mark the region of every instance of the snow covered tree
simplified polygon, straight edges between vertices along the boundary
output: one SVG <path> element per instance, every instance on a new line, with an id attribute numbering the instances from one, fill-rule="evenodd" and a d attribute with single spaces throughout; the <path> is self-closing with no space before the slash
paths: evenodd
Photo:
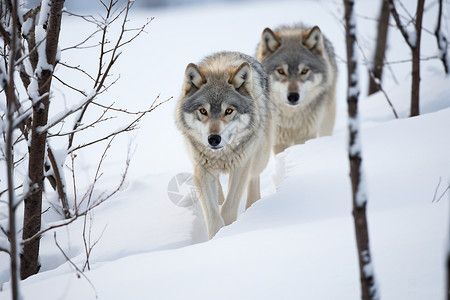
<path id="1" fill-rule="evenodd" d="M 359 126 L 358 103 L 359 92 L 357 59 L 356 46 L 356 22 L 353 8 L 354 4 L 354 0 L 344 0 L 345 12 L 345 23 L 347 58 L 348 84 L 347 97 L 349 124 L 349 143 L 348 147 L 350 167 L 350 175 L 352 187 L 353 215 L 354 219 L 361 283 L 362 300 L 379 299 L 378 290 L 376 283 L 369 243 L 369 237 L 366 213 L 367 200 L 367 196 L 364 173 L 362 166 L 361 143 L 361 134 Z"/>
<path id="2" fill-rule="evenodd" d="M 30 55 L 30 62 L 33 67 L 33 75 L 29 77 L 30 82 L 27 87 L 32 105 L 31 139 L 29 149 L 28 170 L 29 182 L 27 183 L 30 189 L 28 194 L 24 200 L 24 222 L 22 238 L 27 240 L 41 230 L 42 199 L 44 175 L 44 163 L 46 147 L 47 130 L 42 131 L 41 128 L 47 125 L 50 102 L 50 91 L 52 83 L 53 73 L 57 60 L 57 50 L 61 26 L 62 10 L 64 6 L 64 0 L 53 0 L 51 1 L 42 1 L 41 3 L 38 22 L 34 28 L 34 40 L 31 44 L 38 45 L 34 59 Z M 21 258 L 21 276 L 23 279 L 38 272 L 40 267 L 38 259 L 39 253 L 39 239 L 35 239 L 23 245 L 23 252 Z M 33 38 L 28 31 L 27 39 L 29 40 Z M 31 22 L 35 21 L 35 16 L 32 15 L 33 20 Z M 29 48 L 28 51 L 31 52 L 34 50 Z"/>
<path id="3" fill-rule="evenodd" d="M 6 68 L 5 60 L 0 60 L 0 75 L 1 87 L 6 93 L 6 118 L 4 135 L 5 145 L 4 149 L 7 175 L 8 201 L 8 208 L 9 228 L 5 231 L 8 236 L 10 243 L 9 249 L 5 248 L 0 248 L 0 250 L 7 252 L 10 256 L 11 286 L 12 299 L 16 300 L 20 299 L 19 282 L 19 248 L 17 234 L 16 213 L 17 201 L 14 189 L 14 165 L 13 142 L 14 120 L 14 112 L 17 101 L 16 93 L 14 87 L 14 67 Z M 15 65 L 17 56 L 18 21 L 16 17 L 11 20 L 11 33 L 9 43 L 11 54 L 9 57 L 9 66 Z M 9 2 L 12 16 L 17 16 L 18 6 L 18 1 Z"/>
<path id="4" fill-rule="evenodd" d="M 389 0 L 390 7 L 391 13 L 395 21 L 397 26 L 411 50 L 412 54 L 412 74 L 411 97 L 411 108 L 410 115 L 411 117 L 416 116 L 420 114 L 419 104 L 420 90 L 420 47 L 421 43 L 422 23 L 424 8 L 424 0 L 418 0 L 416 13 L 415 20 L 411 20 L 413 21 L 415 30 L 413 32 L 409 31 L 402 22 L 393 0 Z"/>
<path id="5" fill-rule="evenodd" d="M 372 64 L 369 70 L 369 85 L 368 94 L 370 95 L 379 91 L 382 78 L 382 74 L 384 63 L 386 49 L 390 15 L 389 4 L 388 0 L 383 0 L 382 2 L 379 19 L 378 20 L 376 45 L 373 59 Z"/>
<path id="6" fill-rule="evenodd" d="M 111 69 L 122 53 L 121 49 L 142 33 L 151 20 L 138 28 L 130 29 L 126 27 L 133 1 L 100 0 L 104 10 L 104 15 L 89 16 L 78 16 L 64 11 L 64 0 L 41 0 L 38 6 L 30 8 L 17 0 L 0 1 L 0 37 L 3 45 L 0 51 L 0 74 L 2 91 L 0 91 L 0 132 L 2 136 L 0 158 L 1 171 L 6 170 L 8 180 L 6 189 L 0 191 L 0 204 L 8 203 L 9 211 L 9 228 L 0 227 L 4 238 L 9 241 L 9 247 L 0 242 L 0 250 L 9 253 L 11 260 L 11 276 L 13 299 L 18 299 L 18 270 L 20 265 L 20 278 L 24 279 L 38 272 L 40 268 L 39 259 L 40 237 L 49 230 L 70 224 L 80 217 L 85 216 L 96 207 L 120 190 L 124 182 L 129 163 L 128 157 L 125 170 L 116 189 L 93 199 L 93 188 L 101 175 L 99 171 L 111 143 L 118 134 L 134 130 L 141 119 L 161 104 L 154 101 L 146 108 L 141 111 L 133 112 L 107 104 L 95 103 L 96 98 L 119 80 L 111 79 Z M 91 75 L 85 70 L 62 63 L 59 42 L 63 13 L 94 24 L 97 29 L 82 42 L 68 49 L 82 49 L 87 42 L 99 36 L 99 42 L 93 47 L 99 49 L 98 55 L 99 63 L 95 75 Z M 77 151 L 106 140 L 105 151 L 99 160 L 98 166 L 94 181 L 80 202 L 86 201 L 81 206 L 74 202 L 73 208 L 69 206 L 63 168 L 66 157 L 72 157 L 72 165 Z M 55 190 L 44 193 L 56 193 L 61 202 L 62 221 L 44 228 L 41 222 L 44 185 L 46 179 Z M 77 145 L 74 138 L 95 125 L 116 117 L 104 117 L 110 111 L 129 116 L 118 129 L 102 133 L 104 135 Z M 54 85 L 55 79 L 68 89 L 79 92 L 81 96 L 70 100 L 70 107 L 49 116 L 50 107 L 56 98 Z M 89 92 L 83 92 L 84 88 L 77 88 L 73 82 L 66 82 L 57 76 L 57 64 L 73 69 L 87 76 L 93 83 Z M 56 155 L 52 145 L 55 137 L 67 139 L 63 155 Z M 104 111 L 92 120 L 85 120 L 87 108 L 94 104 Z M 23 207 L 23 228 L 16 227 L 15 212 L 19 207 Z M 14 169 L 26 163 L 25 174 L 16 174 Z M 110 33 L 110 29 L 116 21 L 120 28 L 114 34 Z M 16 239 L 16 234 L 22 230 L 22 240 Z M 67 120 L 71 115 L 74 120 L 71 126 Z M 5 193 L 9 197 L 7 202 L 1 198 Z M 22 246 L 22 252 L 18 261 L 20 246 Z M 26 99 L 20 99 L 20 95 L 26 95 Z M 51 132 L 57 125 L 59 130 Z M 14 184 L 15 177 L 20 184 Z"/>

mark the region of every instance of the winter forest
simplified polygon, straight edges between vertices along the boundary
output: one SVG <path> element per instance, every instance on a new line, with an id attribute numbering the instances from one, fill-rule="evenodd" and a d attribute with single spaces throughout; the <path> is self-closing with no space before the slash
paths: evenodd
<path id="1" fill-rule="evenodd" d="M 449 0 L 300 0 L 267 1 L 95 0 L 84 1 L 44 0 L 0 0 L 0 299 L 337 299 L 386 299 L 399 300 L 450 299 L 450 138 L 450 81 L 449 74 L 450 4 Z M 271 156 L 260 178 L 261 198 L 247 209 L 241 200 L 237 221 L 221 228 L 210 240 L 194 177 L 195 173 L 182 134 L 175 124 L 175 112 L 182 90 L 186 66 L 218 51 L 238 51 L 254 57 L 264 29 L 301 23 L 317 27 L 333 46 L 337 65 L 336 118 L 332 135 L 314 138 Z M 224 174 L 219 180 L 225 191 L 230 180 Z"/>

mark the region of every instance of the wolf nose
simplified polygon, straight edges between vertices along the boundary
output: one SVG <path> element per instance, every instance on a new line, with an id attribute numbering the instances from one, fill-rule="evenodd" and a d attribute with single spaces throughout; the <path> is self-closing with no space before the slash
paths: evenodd
<path id="1" fill-rule="evenodd" d="M 221 136 L 219 135 L 211 135 L 208 137 L 208 141 L 210 145 L 214 147 L 220 144 L 221 140 Z"/>
<path id="2" fill-rule="evenodd" d="M 289 93 L 287 99 L 288 97 L 288 101 L 292 103 L 294 103 L 298 101 L 299 99 L 299 93 L 295 93 L 295 92 L 293 93 Z"/>

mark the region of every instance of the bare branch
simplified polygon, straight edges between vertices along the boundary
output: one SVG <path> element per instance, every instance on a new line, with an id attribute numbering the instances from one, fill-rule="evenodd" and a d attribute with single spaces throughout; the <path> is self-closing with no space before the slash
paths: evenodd
<path id="1" fill-rule="evenodd" d="M 431 202 L 433 203 L 438 202 L 441 200 L 450 188 L 450 183 L 447 187 L 441 194 L 438 198 L 437 195 L 441 182 L 442 179 L 441 176 L 435 190 L 434 196 Z"/>
<path id="2" fill-rule="evenodd" d="M 73 263 L 60 246 L 57 241 L 56 236 L 56 232 L 54 232 L 54 240 L 56 245 L 65 258 L 74 268 L 77 272 L 77 277 L 80 278 L 80 276 L 83 276 L 91 286 L 95 293 L 95 297 L 98 298 L 97 292 L 94 286 L 87 276 L 77 267 L 75 263 Z"/>
<path id="3" fill-rule="evenodd" d="M 93 15 L 82 15 L 76 14 L 72 12 L 66 11 L 63 12 L 65 13 L 69 16 L 77 17 L 82 19 L 87 22 L 92 23 L 96 25 L 98 25 L 98 21 L 96 19 Z"/>
<path id="4" fill-rule="evenodd" d="M 445 73 L 448 74 L 449 72 L 449 62 L 447 54 L 448 44 L 447 39 L 443 33 L 441 31 L 441 23 L 442 15 L 443 1 L 439 0 L 438 20 L 437 25 L 435 30 L 435 34 L 439 51 L 440 51 L 440 55 L 439 55 L 444 67 Z"/>
<path id="5" fill-rule="evenodd" d="M 76 221 L 80 217 L 84 216 L 93 210 L 116 194 L 122 188 L 126 178 L 128 171 L 131 159 L 130 152 L 127 158 L 124 172 L 122 174 L 121 179 L 119 183 L 115 189 L 110 193 L 106 195 L 103 192 L 93 203 L 89 198 L 88 202 L 89 202 L 85 210 L 81 212 L 77 209 L 75 210 L 74 215 L 70 218 L 60 222 L 52 225 L 38 232 L 32 236 L 26 239 L 22 239 L 21 245 L 25 245 L 39 238 L 47 232 L 58 228 L 67 226 Z M 112 142 L 112 139 L 105 148 L 105 150 L 99 163 L 96 175 L 96 178 L 85 196 L 86 197 L 92 197 L 92 192 L 96 183 L 101 176 L 102 175 L 98 173 L 108 150 Z M 80 204 L 84 201 L 82 200 Z"/>
<path id="6" fill-rule="evenodd" d="M 41 236 L 48 231 L 69 225 L 75 221 L 81 216 L 88 212 L 86 211 L 83 212 L 78 214 L 76 214 L 69 219 L 66 220 L 60 223 L 52 225 L 36 233 L 32 236 L 28 238 L 22 240 L 21 245 L 24 245 L 33 241 Z"/>
<path id="7" fill-rule="evenodd" d="M 149 109 L 139 114 L 139 116 L 126 126 L 117 130 L 113 132 L 108 135 L 98 139 L 78 146 L 69 150 L 69 153 L 72 153 L 80 149 L 97 143 L 106 140 L 119 134 L 125 132 L 131 131 L 135 129 L 138 122 L 147 114 L 151 112 L 158 107 L 163 104 L 172 99 L 174 97 L 171 97 L 155 105 L 155 101 L 160 97 L 158 96 L 152 104 Z"/>
<path id="8" fill-rule="evenodd" d="M 103 137 L 93 141 L 80 145 L 74 148 L 69 150 L 69 153 L 72 153 L 78 150 L 92 145 L 109 139 L 116 136 L 121 133 L 131 131 L 135 129 L 136 127 L 134 126 L 137 121 L 133 121 L 132 123 L 127 126 L 123 128 L 121 128 Z"/>
<path id="9" fill-rule="evenodd" d="M 71 168 L 73 184 L 74 202 L 74 211 L 78 211 L 77 200 L 77 188 L 75 172 L 75 161 L 76 155 L 74 154 L 70 154 L 71 158 Z"/>
<path id="10" fill-rule="evenodd" d="M 78 89 L 73 86 L 69 84 L 68 84 L 61 79 L 57 76 L 53 74 L 53 78 L 57 79 L 57 80 L 65 86 L 81 94 L 85 97 L 87 96 L 86 92 L 83 91 Z"/>
<path id="11" fill-rule="evenodd" d="M 64 51 L 76 49 L 86 49 L 95 48 L 99 46 L 99 44 L 96 44 L 88 46 L 82 46 L 85 44 L 90 40 L 98 33 L 101 31 L 100 29 L 95 31 L 82 41 L 72 46 L 61 49 L 61 51 Z"/>
<path id="12" fill-rule="evenodd" d="M 124 34 L 127 30 L 125 26 L 128 21 L 128 13 L 133 3 L 128 1 L 125 7 L 114 17 L 115 7 L 119 0 L 110 0 L 108 5 L 104 1 L 100 1 L 106 10 L 106 14 L 103 25 L 99 25 L 102 29 L 102 35 L 100 45 L 100 52 L 98 64 L 98 70 L 94 85 L 94 88 L 99 95 L 102 91 L 102 89 L 107 90 L 108 87 L 105 87 L 105 82 L 113 66 L 122 53 L 117 53 L 118 49 L 125 43 L 122 41 Z M 121 31 L 115 45 L 112 49 L 112 51 L 109 61 L 104 69 L 106 56 L 111 50 L 104 50 L 107 43 L 107 33 L 108 26 L 119 18 L 125 11 L 122 23 Z M 77 128 L 80 124 L 91 101 L 83 107 L 83 108 L 73 127 L 73 132 L 75 133 Z M 74 135 L 75 134 L 69 135 L 68 149 L 72 148 Z M 129 40 L 134 40 L 145 28 L 149 22 L 148 22 L 142 26 L 139 32 Z M 102 140 L 108 139 L 111 135 L 110 136 Z M 116 80 L 111 85 L 118 81 Z"/>
<path id="13" fill-rule="evenodd" d="M 107 225 L 105 225 L 99 237 L 91 244 L 92 224 L 93 222 L 92 213 L 93 212 L 89 213 L 89 226 L 88 237 L 86 238 L 87 215 L 84 216 L 83 233 L 83 239 L 85 250 L 86 260 L 83 266 L 82 270 L 83 272 L 86 268 L 90 271 L 90 264 L 89 260 L 93 249 L 98 243 L 102 237 L 106 229 Z"/>
<path id="14" fill-rule="evenodd" d="M 79 132 L 95 126 L 95 125 L 108 120 L 116 118 L 114 117 L 110 117 L 104 118 L 105 115 L 109 110 L 107 107 L 98 118 L 94 121 L 87 125 L 77 129 L 75 132 Z M 58 136 L 58 137 L 70 135 L 74 133 L 74 131 L 70 131 L 70 132 L 61 133 L 53 134 L 49 133 L 48 136 L 49 137 L 54 137 Z"/>
<path id="15" fill-rule="evenodd" d="M 402 23 L 400 19 L 400 17 L 394 3 L 394 0 L 389 0 L 390 7 L 391 13 L 395 21 L 397 26 L 404 38 L 406 42 L 412 50 L 416 45 L 411 43 L 411 41 L 409 33 L 408 34 L 407 30 Z"/>
<path id="16" fill-rule="evenodd" d="M 65 110 L 63 114 L 59 115 L 57 115 L 54 119 L 50 120 L 49 121 L 46 125 L 41 127 L 37 130 L 39 134 L 46 132 L 51 128 L 57 125 L 63 120 L 74 113 L 81 109 L 85 107 L 87 103 L 91 102 L 97 95 L 96 91 L 91 91 L 88 95 L 77 104 L 66 110 Z"/>
<path id="17" fill-rule="evenodd" d="M 92 104 L 102 108 L 114 111 L 131 115 L 138 115 L 144 113 L 144 111 L 139 111 L 135 112 L 129 111 L 125 109 L 112 107 L 115 103 L 113 103 L 109 106 L 106 106 L 100 103 L 93 101 L 92 100 Z M 161 96 L 159 95 L 156 97 L 158 98 Z M 172 98 L 165 100 L 168 101 Z"/>
<path id="18" fill-rule="evenodd" d="M 139 28 L 133 29 L 124 30 L 124 32 L 134 31 L 138 31 L 135 35 L 126 41 L 117 46 L 117 48 L 120 48 L 130 43 L 135 39 L 142 33 L 144 32 L 146 27 L 154 20 L 154 17 L 153 17 L 148 20 L 147 21 L 143 26 Z M 106 54 L 113 50 L 109 50 L 104 53 Z"/>
<path id="19" fill-rule="evenodd" d="M 58 64 L 68 68 L 71 69 L 73 69 L 82 73 L 92 80 L 94 83 L 95 81 L 95 79 L 89 74 L 84 70 L 79 67 L 81 66 L 74 67 L 62 62 L 59 62 Z"/>
<path id="20" fill-rule="evenodd" d="M 411 63 L 412 61 L 412 59 L 403 59 L 405 60 L 401 60 L 386 62 L 383 64 L 387 65 L 398 64 L 407 63 Z M 438 59 L 440 58 L 436 56 L 431 56 L 429 57 L 424 57 L 420 58 L 420 61 L 426 61 Z"/>
<path id="21" fill-rule="evenodd" d="M 1 196 L 5 193 L 9 191 L 9 189 L 6 189 L 0 192 L 0 196 Z M 22 184 L 14 188 L 14 190 L 18 190 L 18 189 L 22 188 L 23 185 Z M 9 203 L 7 202 L 6 202 L 4 203 Z M 4 201 L 0 201 L 1 202 L 2 202 Z"/>
<path id="22" fill-rule="evenodd" d="M 369 74 L 373 82 L 377 86 L 378 90 L 382 92 L 385 97 L 386 100 L 391 108 L 392 111 L 396 119 L 398 119 L 398 115 L 392 103 L 387 94 L 383 88 L 378 78 L 376 78 L 371 68 L 368 68 Z M 358 41 L 358 40 L 355 39 L 355 42 L 359 49 L 361 54 L 363 55 L 364 61 L 367 61 L 367 57 L 365 55 L 364 51 Z"/>

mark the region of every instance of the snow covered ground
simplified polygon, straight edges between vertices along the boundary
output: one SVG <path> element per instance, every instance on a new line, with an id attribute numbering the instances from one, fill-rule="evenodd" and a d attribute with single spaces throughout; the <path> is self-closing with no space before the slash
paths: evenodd
<path id="1" fill-rule="evenodd" d="M 90 269 L 81 278 L 56 247 L 53 231 L 41 239 L 41 272 L 22 283 L 23 299 L 135 299 L 360 299 L 358 266 L 353 224 L 348 161 L 346 150 L 346 70 L 342 60 L 345 56 L 341 3 L 334 1 L 274 1 L 196 6 L 150 11 L 135 11 L 130 18 L 133 25 L 139 25 L 152 16 L 156 17 L 147 32 L 124 51 L 114 72 L 122 77 L 100 100 L 133 110 L 146 106 L 160 93 L 160 99 L 175 98 L 153 112 L 141 124 L 138 132 L 117 139 L 113 145 L 96 192 L 113 189 L 120 178 L 129 144 L 135 149 L 126 185 L 121 192 L 97 208 L 92 216 L 92 241 L 99 239 L 90 256 Z M 213 240 L 207 242 L 202 217 L 197 203 L 187 207 L 176 206 L 168 195 L 169 183 L 178 174 L 192 172 L 192 168 L 173 118 L 175 104 L 180 92 L 185 66 L 217 50 L 235 50 L 253 54 L 263 28 L 299 21 L 318 25 L 334 44 L 339 63 L 338 100 L 338 117 L 334 136 L 314 140 L 291 148 L 271 160 L 262 175 L 263 198 L 242 214 L 236 222 L 222 229 Z M 421 89 L 421 117 L 408 118 L 410 91 L 410 64 L 391 64 L 392 72 L 386 71 L 385 88 L 402 119 L 395 119 L 382 94 L 361 98 L 363 156 L 369 192 L 368 217 L 374 264 L 382 299 L 403 300 L 445 299 L 445 259 L 450 214 L 446 189 L 450 182 L 450 140 L 447 135 L 450 124 L 450 78 L 445 78 L 439 60 L 423 61 Z M 86 260 L 82 235 L 83 219 L 55 231 L 58 243 L 77 266 L 81 267 Z M 378 16 L 379 1 L 357 1 L 359 45 L 370 58 L 376 23 L 370 19 Z M 97 162 L 95 155 L 103 151 L 100 146 L 78 154 L 78 187 L 82 192 L 93 178 Z M 91 28 L 77 20 L 65 17 L 62 34 L 62 48 L 82 39 Z M 408 59 L 410 54 L 399 33 L 391 29 L 388 62 Z M 94 52 L 63 51 L 61 59 L 88 68 L 97 64 Z M 10 299 L 8 257 L 0 252 L 0 299 Z M 433 56 L 437 53 L 434 37 L 424 32 L 422 56 Z M 430 5 L 425 15 L 424 26 L 431 30 L 435 27 L 436 5 Z M 52 113 L 70 105 L 73 96 L 56 91 L 54 100 L 61 102 Z M 59 219 L 51 205 L 58 202 L 50 198 L 43 204 L 51 209 L 44 216 L 45 226 Z M 360 81 L 365 95 L 366 71 L 361 64 Z M 82 81 L 72 73 L 61 68 L 60 75 Z M 4 207 L 0 206 L 0 222 L 5 222 Z M 414 3 L 407 3 L 407 7 L 414 11 Z M 189 189 L 179 192 L 189 195 Z M 65 178 L 72 178 L 68 170 Z"/>

